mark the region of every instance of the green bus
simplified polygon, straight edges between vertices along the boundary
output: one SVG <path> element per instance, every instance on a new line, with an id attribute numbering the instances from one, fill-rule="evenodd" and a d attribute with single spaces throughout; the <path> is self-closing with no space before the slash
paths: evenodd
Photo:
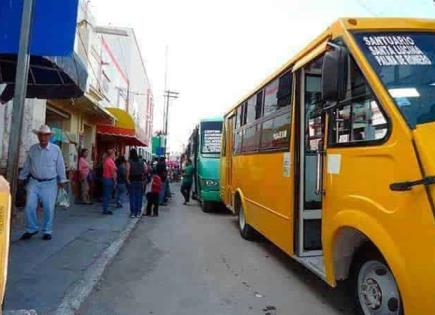
<path id="1" fill-rule="evenodd" d="M 189 139 L 189 142 L 186 150 L 186 154 L 192 161 L 194 169 L 194 181 L 192 189 L 192 198 L 199 201 L 204 212 L 210 212 L 221 204 L 219 179 L 220 175 L 220 158 L 223 117 L 211 117 L 200 120 Z"/>

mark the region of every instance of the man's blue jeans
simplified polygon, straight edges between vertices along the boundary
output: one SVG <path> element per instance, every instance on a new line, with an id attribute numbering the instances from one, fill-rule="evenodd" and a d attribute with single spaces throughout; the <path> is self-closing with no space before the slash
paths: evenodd
<path id="1" fill-rule="evenodd" d="M 112 196 L 114 184 L 112 179 L 104 178 L 103 179 L 103 213 L 107 213 L 109 210 L 108 211 L 110 201 Z"/>
<path id="2" fill-rule="evenodd" d="M 132 215 L 136 216 L 140 214 L 142 209 L 144 191 L 143 190 L 144 183 L 141 181 L 132 181 L 129 186 L 130 209 Z"/>
<path id="3" fill-rule="evenodd" d="M 26 188 L 27 194 L 25 210 L 26 222 L 26 232 L 33 233 L 39 231 L 38 219 L 36 211 L 41 200 L 44 212 L 44 221 L 42 229 L 43 233 L 48 234 L 52 234 L 55 206 L 58 189 L 56 178 L 50 181 L 40 182 L 32 178 L 30 178 Z"/>

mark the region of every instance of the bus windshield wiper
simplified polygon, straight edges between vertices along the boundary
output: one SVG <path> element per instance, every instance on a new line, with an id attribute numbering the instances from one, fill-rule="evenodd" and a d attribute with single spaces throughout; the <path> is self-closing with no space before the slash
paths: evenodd
<path id="1" fill-rule="evenodd" d="M 393 183 L 389 186 L 392 191 L 407 191 L 412 190 L 412 187 L 415 186 L 419 185 L 423 185 L 427 186 L 435 184 L 435 176 L 427 176 L 422 179 L 414 181 L 407 181 L 403 182 Z"/>

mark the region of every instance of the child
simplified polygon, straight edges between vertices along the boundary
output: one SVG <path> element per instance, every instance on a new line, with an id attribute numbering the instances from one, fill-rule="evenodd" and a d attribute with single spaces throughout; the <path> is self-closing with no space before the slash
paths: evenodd
<path id="1" fill-rule="evenodd" d="M 159 195 L 162 188 L 162 181 L 160 177 L 156 174 L 155 173 L 152 177 L 151 182 L 150 192 L 148 192 L 146 196 L 147 198 L 147 205 L 146 212 L 143 216 L 151 216 L 151 209 L 154 204 L 153 212 L 153 216 L 158 216 L 159 200 Z"/>

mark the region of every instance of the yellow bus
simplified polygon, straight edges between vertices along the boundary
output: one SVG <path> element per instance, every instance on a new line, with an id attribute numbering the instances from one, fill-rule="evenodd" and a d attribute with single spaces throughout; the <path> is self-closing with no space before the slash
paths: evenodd
<path id="1" fill-rule="evenodd" d="M 343 279 L 350 282 L 358 314 L 371 315 L 385 314 L 427 315 L 435 313 L 435 20 L 367 18 L 344 18 L 338 20 L 287 63 L 240 101 L 225 115 L 223 145 L 221 156 L 221 195 L 225 203 L 239 218 L 239 227 L 242 238 L 251 239 L 258 232 L 332 286 Z"/>
<path id="2" fill-rule="evenodd" d="M 10 232 L 11 208 L 11 200 L 10 189 L 9 184 L 4 177 L 0 176 L 0 298 L 1 304 L 0 311 L 0 315 L 2 314 L 5 293 L 7 278 L 8 264 L 9 254 Z"/>

